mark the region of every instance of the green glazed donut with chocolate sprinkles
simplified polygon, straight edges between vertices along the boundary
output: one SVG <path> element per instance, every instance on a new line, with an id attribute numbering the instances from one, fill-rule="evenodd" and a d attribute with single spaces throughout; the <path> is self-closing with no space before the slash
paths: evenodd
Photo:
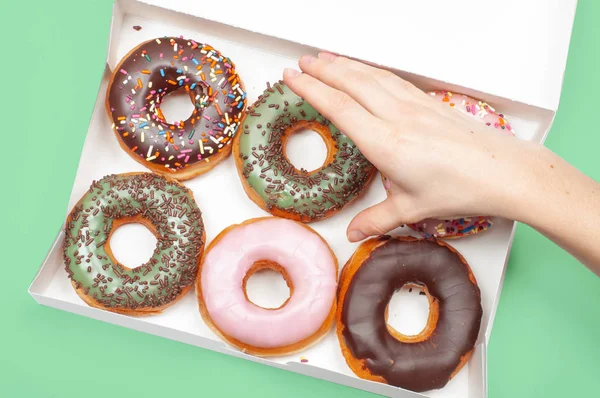
<path id="1" fill-rule="evenodd" d="M 262 208 L 273 215 L 307 223 L 328 218 L 360 196 L 374 175 L 376 169 L 361 153 L 353 142 L 308 103 L 291 91 L 283 82 L 279 81 L 272 86 L 267 83 L 267 88 L 254 104 L 247 109 L 243 131 L 234 142 L 234 154 L 239 175 L 247 195 Z M 312 171 L 295 168 L 286 156 L 284 149 L 288 138 L 296 132 L 303 129 L 311 129 L 321 136 L 327 146 L 327 158 L 321 167 Z"/>
<path id="2" fill-rule="evenodd" d="M 192 192 L 174 180 L 154 173 L 128 173 L 108 176 L 94 182 L 72 210 L 66 221 L 63 255 L 67 273 L 78 295 L 90 306 L 128 315 L 146 315 L 156 313 L 173 304 L 192 288 L 197 277 L 205 241 L 205 231 L 201 213 L 194 200 Z M 141 223 L 150 229 L 157 239 L 157 245 L 149 261 L 134 268 L 128 268 L 115 260 L 110 247 L 111 234 L 120 226 L 128 223 Z"/>

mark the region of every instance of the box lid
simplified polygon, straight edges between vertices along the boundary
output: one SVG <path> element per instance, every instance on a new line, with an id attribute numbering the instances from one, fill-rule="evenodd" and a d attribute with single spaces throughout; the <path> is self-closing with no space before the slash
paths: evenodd
<path id="1" fill-rule="evenodd" d="M 310 46 L 365 60 L 543 108 L 557 110 L 577 0 L 509 0 L 499 1 L 460 0 L 450 2 L 441 0 L 423 1 L 386 1 L 382 0 L 333 2 L 318 0 L 304 0 L 299 2 L 239 1 L 215 2 L 199 2 L 195 0 L 139 0 L 142 2 Z"/>

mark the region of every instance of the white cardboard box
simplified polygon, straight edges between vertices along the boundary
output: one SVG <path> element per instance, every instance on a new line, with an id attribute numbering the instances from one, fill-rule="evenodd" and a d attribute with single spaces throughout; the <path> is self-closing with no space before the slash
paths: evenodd
<path id="1" fill-rule="evenodd" d="M 119 148 L 104 108 L 105 94 L 111 70 L 130 49 L 143 41 L 162 36 L 180 36 L 211 44 L 233 60 L 247 88 L 250 104 L 261 94 L 268 82 L 279 80 L 284 67 L 294 67 L 300 55 L 323 49 L 385 66 L 424 89 L 446 89 L 464 93 L 486 101 L 505 114 L 521 139 L 543 142 L 552 123 L 558 104 L 577 0 L 537 0 L 428 2 L 379 0 L 354 4 L 308 0 L 295 4 L 228 1 L 226 6 L 214 7 L 191 0 L 117 0 L 114 4 L 106 67 L 87 134 L 69 204 L 69 210 L 88 188 L 91 181 L 112 173 L 147 171 Z M 61 230 L 28 291 L 39 303 L 130 328 L 235 356 L 384 395 L 405 398 L 426 396 L 479 398 L 487 396 L 486 350 L 500 293 L 515 226 L 513 222 L 498 219 L 493 228 L 486 233 L 451 242 L 465 257 L 471 266 L 481 288 L 484 313 L 480 336 L 473 356 L 466 367 L 441 390 L 420 394 L 357 378 L 346 365 L 333 330 L 318 344 L 301 353 L 309 362 L 301 363 L 299 355 L 265 359 L 249 356 L 226 345 L 204 324 L 198 312 L 195 295 L 191 293 L 160 315 L 141 318 L 129 317 L 89 307 L 75 293 L 65 273 L 61 252 L 63 234 Z M 210 172 L 185 183 L 192 190 L 202 211 L 209 242 L 226 226 L 266 214 L 247 198 L 239 181 L 233 159 L 229 158 Z M 310 225 L 329 242 L 342 267 L 357 245 L 346 242 L 345 227 L 357 212 L 384 199 L 384 191 L 377 178 L 363 197 L 332 218 Z M 154 246 L 133 227 L 123 226 L 119 236 L 147 251 Z M 117 241 L 112 246 L 125 264 L 141 263 L 135 253 L 119 252 Z M 418 322 L 418 304 L 404 312 L 409 327 Z M 257 280 L 254 295 L 269 291 L 267 280 Z M 394 233 L 411 234 L 407 229 L 401 229 Z M 213 209 L 231 208 L 224 213 Z M 143 27 L 138 32 L 132 28 L 136 25 Z"/>

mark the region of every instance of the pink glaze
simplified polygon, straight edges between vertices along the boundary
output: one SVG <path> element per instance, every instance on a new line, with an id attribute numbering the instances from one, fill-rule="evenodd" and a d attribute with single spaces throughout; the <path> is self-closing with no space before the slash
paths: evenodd
<path id="1" fill-rule="evenodd" d="M 489 104 L 474 99 L 462 94 L 457 94 L 446 91 L 437 91 L 428 93 L 430 96 L 454 108 L 479 120 L 487 125 L 487 126 L 494 127 L 507 135 L 511 136 L 515 135 L 514 131 L 509 123 L 504 119 L 504 115 L 495 111 Z"/>
<path id="2" fill-rule="evenodd" d="M 431 218 L 412 224 L 407 225 L 425 237 L 435 236 L 436 237 L 455 238 L 475 234 L 486 230 L 493 225 L 492 219 L 487 216 L 477 216 L 473 217 L 452 219 L 437 219 Z M 430 96 L 470 116 L 479 120 L 487 125 L 496 129 L 506 135 L 515 136 L 515 133 L 510 124 L 504 119 L 504 115 L 496 112 L 491 106 L 484 102 L 476 100 L 462 94 L 456 94 L 446 91 L 429 92 Z M 387 193 L 389 196 L 392 188 L 390 181 L 382 174 L 382 180 Z"/>
<path id="3" fill-rule="evenodd" d="M 206 254 L 200 277 L 203 298 L 209 314 L 213 322 L 221 332 L 248 345 L 263 348 L 283 347 L 303 340 L 313 335 L 327 319 L 335 299 L 337 284 L 337 264 L 327 244 L 316 233 L 293 221 L 274 217 L 264 219 L 232 229 Z M 258 260 L 274 261 L 285 269 L 291 280 L 294 290 L 288 302 L 280 309 L 264 309 L 248 301 L 243 292 L 243 280 L 251 267 Z"/>

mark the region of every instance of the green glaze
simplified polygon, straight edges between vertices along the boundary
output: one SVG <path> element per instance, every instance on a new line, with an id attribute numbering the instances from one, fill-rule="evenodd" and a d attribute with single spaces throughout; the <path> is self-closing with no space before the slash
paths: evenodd
<path id="1" fill-rule="evenodd" d="M 239 139 L 239 159 L 243 163 L 241 173 L 251 188 L 260 198 L 269 212 L 280 216 L 281 212 L 298 216 L 304 223 L 325 218 L 342 208 L 357 197 L 373 176 L 375 169 L 360 152 L 354 143 L 315 109 L 292 91 L 281 81 L 268 88 L 248 110 L 243 131 Z M 284 155 L 284 139 L 299 121 L 316 122 L 328 129 L 335 143 L 335 148 L 332 161 L 315 171 L 311 172 L 296 169 Z M 307 153 L 312 148 L 306 148 Z"/>
<path id="2" fill-rule="evenodd" d="M 150 309 L 164 306 L 179 296 L 183 289 L 193 284 L 197 276 L 198 264 L 204 244 L 204 228 L 201 214 L 190 192 L 179 183 L 151 173 L 111 175 L 94 182 L 72 211 L 66 223 L 63 254 L 67 272 L 77 288 L 82 288 L 84 293 L 108 309 Z M 106 246 L 115 220 L 141 216 L 154 226 L 158 245 L 149 261 L 133 269 L 124 268 L 107 253 Z"/>

